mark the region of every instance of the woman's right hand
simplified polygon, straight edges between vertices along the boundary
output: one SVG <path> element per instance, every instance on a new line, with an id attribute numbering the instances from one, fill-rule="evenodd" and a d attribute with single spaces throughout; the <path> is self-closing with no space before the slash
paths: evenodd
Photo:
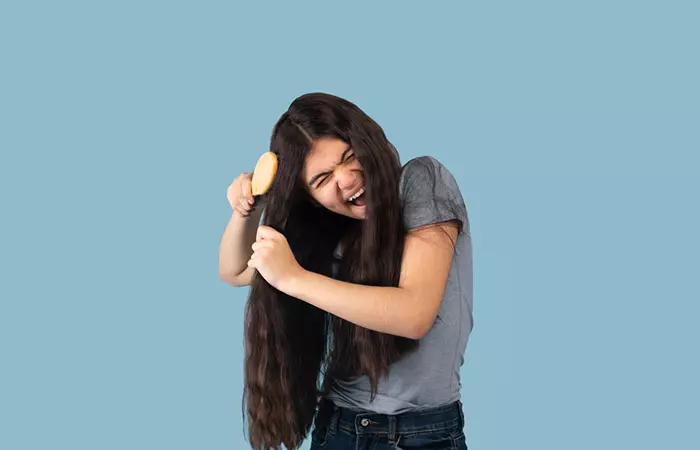
<path id="1" fill-rule="evenodd" d="M 247 173 L 243 172 L 234 180 L 227 190 L 227 198 L 233 210 L 243 217 L 248 217 L 255 208 L 255 200 L 252 193 L 252 173 Z"/>

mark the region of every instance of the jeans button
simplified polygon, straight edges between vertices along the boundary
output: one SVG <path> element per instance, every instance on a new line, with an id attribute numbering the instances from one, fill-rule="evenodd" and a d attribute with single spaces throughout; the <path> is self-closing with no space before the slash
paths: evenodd
<path id="1" fill-rule="evenodd" d="M 362 426 L 365 427 L 369 424 L 369 420 L 367 418 L 363 418 L 360 423 L 361 423 Z"/>

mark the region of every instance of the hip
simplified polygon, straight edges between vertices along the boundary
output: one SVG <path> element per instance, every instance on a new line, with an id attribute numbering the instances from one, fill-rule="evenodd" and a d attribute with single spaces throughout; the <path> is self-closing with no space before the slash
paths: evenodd
<path id="1" fill-rule="evenodd" d="M 439 450 L 443 449 L 466 450 L 465 422 L 462 403 L 458 401 L 437 407 L 406 412 L 394 415 L 379 414 L 369 411 L 360 411 L 339 407 L 329 400 L 323 400 L 313 427 L 311 450 L 320 450 L 373 449 L 377 450 L 392 449 L 400 450 L 429 449 Z"/>

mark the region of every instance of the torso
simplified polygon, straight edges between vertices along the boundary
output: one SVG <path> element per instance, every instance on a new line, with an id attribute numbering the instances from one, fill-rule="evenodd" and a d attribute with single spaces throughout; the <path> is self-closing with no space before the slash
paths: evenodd
<path id="1" fill-rule="evenodd" d="M 370 403 L 370 383 L 367 375 L 348 380 L 336 380 L 328 396 L 336 405 L 347 408 L 367 410 L 385 414 L 397 414 L 402 412 L 444 405 L 460 399 L 460 368 L 464 361 L 464 354 L 473 325 L 473 274 L 472 245 L 468 217 L 460 195 L 460 213 L 464 228 L 456 242 L 455 252 L 439 313 L 430 331 L 420 342 L 418 348 L 393 364 L 387 377 L 380 379 L 376 398 Z M 425 215 L 425 211 L 421 211 L 416 200 L 407 211 L 407 225 L 419 223 Z M 453 190 L 457 189 L 448 171 L 446 184 Z M 341 257 L 343 247 L 340 243 L 336 251 L 336 257 Z M 412 200 L 403 196 L 404 201 Z"/>

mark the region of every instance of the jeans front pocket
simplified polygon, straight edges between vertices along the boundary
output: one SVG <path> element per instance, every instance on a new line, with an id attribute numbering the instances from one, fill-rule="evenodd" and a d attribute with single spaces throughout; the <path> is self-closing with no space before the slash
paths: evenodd
<path id="1" fill-rule="evenodd" d="M 448 431 L 430 431 L 432 432 L 427 432 L 404 434 L 400 434 L 397 444 L 397 448 L 405 450 L 454 450 L 454 442 L 451 435 Z"/>
<path id="2" fill-rule="evenodd" d="M 454 450 L 468 450 L 467 444 L 466 441 L 466 436 L 463 430 L 457 433 L 456 433 L 452 436 L 453 446 Z"/>

